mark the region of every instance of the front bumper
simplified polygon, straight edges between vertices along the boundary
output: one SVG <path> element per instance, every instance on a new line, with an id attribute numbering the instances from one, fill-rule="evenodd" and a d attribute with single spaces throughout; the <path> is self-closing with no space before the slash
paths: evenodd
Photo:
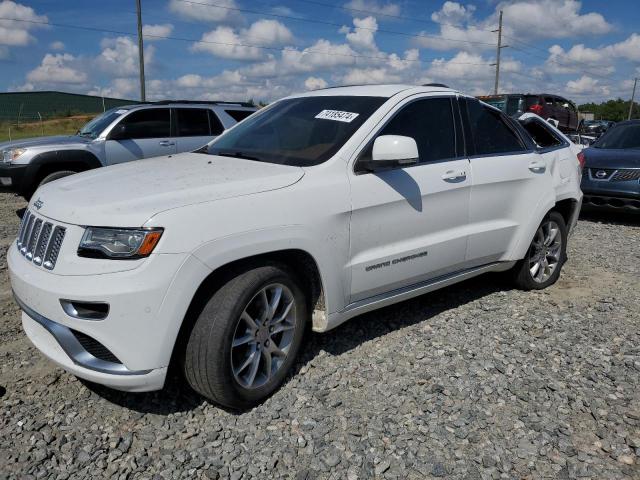
<path id="1" fill-rule="evenodd" d="M 153 255 L 133 270 L 91 275 L 61 275 L 35 266 L 21 255 L 14 242 L 9 249 L 7 256 L 10 278 L 14 294 L 23 311 L 22 322 L 26 334 L 39 350 L 64 369 L 82 378 L 118 389 L 133 391 L 146 391 L 162 388 L 178 332 L 197 285 L 211 272 L 199 260 L 188 254 Z M 71 299 L 78 302 L 103 302 L 109 305 L 108 315 L 102 320 L 75 318 L 64 311 L 61 299 Z"/>
<path id="2" fill-rule="evenodd" d="M 597 180 L 593 179 L 585 172 L 582 179 L 581 186 L 584 195 L 583 206 L 588 207 L 622 209 L 622 210 L 640 212 L 640 181 L 636 180 L 622 181 Z"/>
<path id="3" fill-rule="evenodd" d="M 0 163 L 0 192 L 5 193 L 18 193 L 20 194 L 24 192 L 25 179 L 28 175 L 29 164 L 12 164 Z"/>

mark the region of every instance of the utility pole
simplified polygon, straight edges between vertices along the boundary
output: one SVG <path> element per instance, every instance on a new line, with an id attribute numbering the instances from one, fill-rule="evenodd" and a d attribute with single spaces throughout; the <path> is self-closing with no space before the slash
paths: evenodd
<path id="1" fill-rule="evenodd" d="M 507 45 L 502 46 L 502 38 L 503 16 L 503 12 L 501 9 L 499 16 L 499 25 L 498 29 L 492 31 L 498 33 L 498 39 L 496 57 L 496 63 L 494 64 L 496 67 L 495 79 L 494 94 L 497 95 L 499 88 L 499 83 L 500 63 L 501 49 L 509 46 Z"/>
<path id="2" fill-rule="evenodd" d="M 638 79 L 637 76 L 634 80 L 634 84 L 632 94 L 629 111 L 628 118 L 628 120 L 631 120 L 634 102 L 636 87 Z"/>
<path id="3" fill-rule="evenodd" d="M 145 86 L 144 58 L 143 47 L 142 23 L 141 8 L 141 0 L 136 0 L 137 10 L 137 23 L 138 39 L 139 61 L 139 66 L 141 101 L 146 101 Z"/>

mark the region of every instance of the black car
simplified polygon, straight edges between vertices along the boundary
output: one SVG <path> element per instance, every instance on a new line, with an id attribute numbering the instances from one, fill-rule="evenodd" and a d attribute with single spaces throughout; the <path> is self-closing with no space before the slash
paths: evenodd
<path id="1" fill-rule="evenodd" d="M 583 122 L 582 133 L 590 135 L 598 136 L 602 134 L 607 130 L 613 126 L 615 122 L 604 120 L 587 120 Z"/>
<path id="2" fill-rule="evenodd" d="M 624 209 L 630 211 L 640 212 L 640 120 L 631 120 L 618 123 L 609 129 L 588 148 L 584 150 L 585 160 L 581 188 L 584 194 L 583 205 L 593 207 L 610 207 Z"/>

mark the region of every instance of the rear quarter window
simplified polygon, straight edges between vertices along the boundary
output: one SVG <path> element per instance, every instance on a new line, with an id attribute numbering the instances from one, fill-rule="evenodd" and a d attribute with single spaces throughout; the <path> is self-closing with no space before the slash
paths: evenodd
<path id="1" fill-rule="evenodd" d="M 239 122 L 243 120 L 249 116 L 254 113 L 254 111 L 246 110 L 225 110 L 225 114 L 226 113 L 230 116 L 237 122 Z"/>
<path id="2" fill-rule="evenodd" d="M 534 119 L 530 119 L 520 122 L 520 123 L 524 129 L 532 138 L 538 148 L 551 148 L 563 145 L 565 142 L 559 137 L 549 128 L 544 125 L 541 121 Z"/>

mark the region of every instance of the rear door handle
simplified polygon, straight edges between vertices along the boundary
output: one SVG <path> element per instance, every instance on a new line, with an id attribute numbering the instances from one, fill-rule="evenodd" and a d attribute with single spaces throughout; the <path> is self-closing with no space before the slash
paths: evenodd
<path id="1" fill-rule="evenodd" d="M 532 161 L 528 166 L 529 170 L 535 173 L 542 173 L 546 170 L 547 164 L 546 166 L 546 162 L 537 160 L 539 161 Z"/>
<path id="2" fill-rule="evenodd" d="M 165 141 L 160 141 L 159 144 L 161 146 L 167 147 L 168 146 L 174 146 L 175 144 L 175 142 L 167 140 L 163 140 Z"/>
<path id="3" fill-rule="evenodd" d="M 462 181 L 467 178 L 466 177 L 466 171 L 457 170 L 450 170 L 446 172 L 440 177 L 445 181 L 450 182 L 458 182 Z"/>

